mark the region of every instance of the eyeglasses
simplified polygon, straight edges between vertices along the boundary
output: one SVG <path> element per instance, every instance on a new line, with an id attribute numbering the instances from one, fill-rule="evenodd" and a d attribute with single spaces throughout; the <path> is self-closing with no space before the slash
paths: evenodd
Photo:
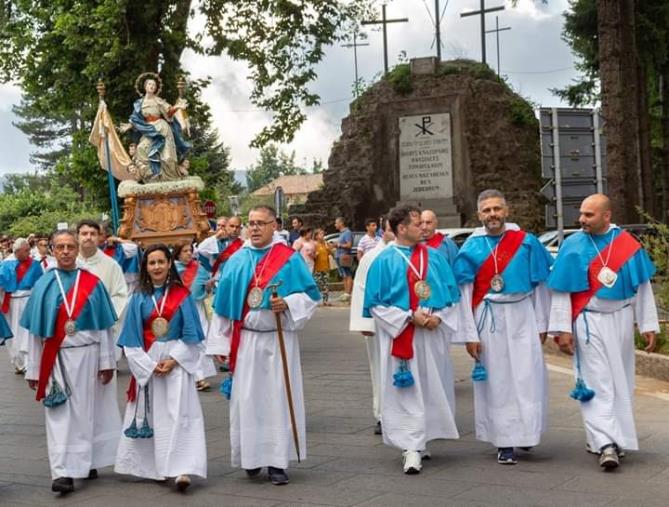
<path id="1" fill-rule="evenodd" d="M 247 227 L 250 228 L 261 228 L 263 227 L 274 223 L 274 219 L 269 221 L 250 221 L 247 223 Z"/>

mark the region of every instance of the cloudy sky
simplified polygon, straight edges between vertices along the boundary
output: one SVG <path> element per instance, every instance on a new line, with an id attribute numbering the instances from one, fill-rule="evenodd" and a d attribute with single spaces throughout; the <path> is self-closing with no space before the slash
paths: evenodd
<path id="1" fill-rule="evenodd" d="M 539 0 L 519 0 L 517 7 L 512 8 L 509 0 L 487 0 L 486 8 L 506 4 L 506 10 L 490 14 L 486 18 L 488 27 L 493 28 L 498 14 L 500 26 L 510 26 L 511 30 L 500 33 L 501 73 L 507 76 L 515 90 L 541 106 L 563 106 L 548 88 L 562 87 L 576 77 L 573 58 L 567 45 L 561 40 L 562 14 L 568 7 L 568 0 L 549 0 L 546 5 Z M 257 109 L 248 99 L 251 88 L 246 65 L 226 58 L 205 58 L 189 52 L 183 56 L 184 64 L 195 77 L 211 76 L 214 80 L 203 96 L 212 108 L 215 122 L 223 142 L 231 148 L 233 169 L 244 169 L 255 162 L 258 153 L 247 146 L 258 131 L 269 122 L 270 115 Z M 326 164 L 331 145 L 339 137 L 341 120 L 347 115 L 354 75 L 353 51 L 338 45 L 329 48 L 317 71 L 319 75 L 312 88 L 321 95 L 321 105 L 307 110 L 308 119 L 291 144 L 283 148 L 295 152 L 297 162 L 311 164 L 312 159 L 320 159 Z M 390 24 L 388 32 L 390 66 L 396 64 L 401 51 L 411 58 L 435 54 L 433 21 L 434 0 L 390 0 L 387 7 L 388 17 L 408 17 L 410 22 Z M 445 8 L 442 26 L 442 59 L 463 58 L 481 59 L 479 17 L 460 18 L 460 13 L 480 8 L 480 0 L 440 0 L 441 8 Z M 16 119 L 10 110 L 20 99 L 20 89 L 11 85 L 0 85 L 0 173 L 31 171 L 29 155 L 33 150 L 24 135 L 11 124 Z M 358 49 L 359 74 L 367 82 L 373 81 L 383 69 L 382 34 L 377 31 L 366 29 L 369 45 Z M 497 55 L 494 33 L 487 36 L 488 62 L 495 67 Z"/>

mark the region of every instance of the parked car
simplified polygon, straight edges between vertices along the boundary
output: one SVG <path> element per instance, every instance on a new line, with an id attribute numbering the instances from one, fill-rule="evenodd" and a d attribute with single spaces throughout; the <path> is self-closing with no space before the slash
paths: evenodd
<path id="1" fill-rule="evenodd" d="M 452 239 L 456 244 L 460 248 L 465 241 L 471 234 L 474 230 L 474 228 L 438 228 L 437 231 Z"/>
<path id="2" fill-rule="evenodd" d="M 539 242 L 542 243 L 553 257 L 556 257 L 558 252 L 559 247 L 558 230 L 549 230 L 539 235 L 538 238 Z M 564 239 L 568 238 L 567 237 L 581 229 L 564 229 Z"/>
<path id="3" fill-rule="evenodd" d="M 353 235 L 353 245 L 351 250 L 353 258 L 353 264 L 352 268 L 355 272 L 358 263 L 357 258 L 357 246 L 361 239 L 366 233 L 365 231 L 352 231 Z M 339 232 L 329 234 L 325 235 L 324 239 L 326 243 L 332 242 L 336 243 L 339 238 L 340 234 Z"/>

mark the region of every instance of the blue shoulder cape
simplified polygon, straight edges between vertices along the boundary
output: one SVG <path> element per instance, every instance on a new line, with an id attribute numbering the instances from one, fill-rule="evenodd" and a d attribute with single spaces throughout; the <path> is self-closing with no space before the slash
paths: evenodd
<path id="1" fill-rule="evenodd" d="M 17 259 L 13 259 L 0 262 L 0 287 L 7 292 L 15 292 L 18 290 L 30 290 L 44 273 L 39 262 L 34 259 L 27 272 L 22 279 L 20 283 L 17 282 L 16 269 L 19 263 Z"/>
<path id="2" fill-rule="evenodd" d="M 44 338 L 49 338 L 53 336 L 58 310 L 63 300 L 55 274 L 58 270 L 66 295 L 75 281 L 77 270 L 68 271 L 54 269 L 46 272 L 38 281 L 33 288 L 30 298 L 20 320 L 20 325 L 36 336 Z M 77 330 L 102 330 L 110 328 L 118 319 L 109 295 L 102 282 L 98 280 L 97 284 L 86 302 L 79 316 L 76 320 Z"/>
<path id="3" fill-rule="evenodd" d="M 191 295 L 195 301 L 199 301 L 205 299 L 207 295 L 205 286 L 208 281 L 210 276 L 208 271 L 200 264 L 198 262 L 198 270 L 190 288 Z M 181 276 L 187 267 L 182 262 L 176 260 L 175 264 L 177 271 Z"/>
<path id="4" fill-rule="evenodd" d="M 114 247 L 114 252 L 111 258 L 115 260 L 120 266 L 124 274 L 129 273 L 139 273 L 141 260 L 140 255 L 139 248 L 137 255 L 129 258 L 125 257 L 125 252 L 121 244 L 117 243 Z M 104 247 L 99 249 L 104 252 Z"/>
<path id="5" fill-rule="evenodd" d="M 6 319 L 2 313 L 0 313 L 0 346 L 3 345 L 6 339 L 11 339 L 13 336 L 13 334 L 7 323 Z"/>

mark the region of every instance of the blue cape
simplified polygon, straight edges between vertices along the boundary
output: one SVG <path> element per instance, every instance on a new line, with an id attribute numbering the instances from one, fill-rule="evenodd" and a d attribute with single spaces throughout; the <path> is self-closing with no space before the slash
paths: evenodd
<path id="1" fill-rule="evenodd" d="M 36 336 L 47 338 L 53 337 L 58 310 L 63 300 L 55 274 L 58 270 L 66 294 L 75 281 L 77 270 L 68 271 L 54 269 L 46 272 L 38 281 L 33 288 L 30 298 L 20 320 L 20 325 Z M 118 319 L 109 295 L 102 282 L 99 279 L 76 321 L 77 330 L 103 330 L 113 326 Z"/>
<path id="2" fill-rule="evenodd" d="M 16 271 L 19 261 L 15 259 L 0 262 L 0 287 L 7 292 L 15 292 L 18 290 L 30 290 L 44 273 L 42 269 L 39 261 L 34 259 L 29 269 L 22 279 L 20 283 L 17 283 Z"/>
<path id="3" fill-rule="evenodd" d="M 144 322 L 148 320 L 154 309 L 152 296 L 140 291 L 133 294 L 128 305 L 127 312 L 117 345 L 123 347 L 144 347 L 144 336 L 143 332 Z M 204 335 L 194 301 L 189 294 L 182 302 L 170 321 L 168 333 L 158 341 L 181 340 L 187 343 L 198 343 L 204 340 Z M 164 287 L 155 288 L 154 296 L 158 305 L 164 292 Z"/>
<path id="4" fill-rule="evenodd" d="M 458 248 L 456 244 L 452 239 L 447 236 L 445 236 L 442 241 L 436 249 L 438 251 L 445 257 L 451 267 L 453 267 L 456 257 L 458 253 Z"/>
<path id="5" fill-rule="evenodd" d="M 198 270 L 190 288 L 191 295 L 195 301 L 199 301 L 205 299 L 207 295 L 205 286 L 208 281 L 210 276 L 207 270 L 200 264 L 198 264 Z M 175 264 L 177 271 L 180 275 L 185 271 L 186 265 L 180 261 L 176 261 Z"/>
<path id="6" fill-rule="evenodd" d="M 206 255 L 199 255 L 198 260 L 203 267 L 210 273 L 213 269 L 213 264 Z M 227 247 L 231 240 L 227 239 L 221 239 L 217 240 L 218 251 L 217 255 L 224 251 Z M 215 262 L 216 258 L 214 257 L 211 261 Z M 223 268 L 221 267 L 223 266 L 219 267 L 219 271 Z"/>
<path id="7" fill-rule="evenodd" d="M 620 232 L 619 227 L 613 227 L 604 235 L 593 235 L 580 231 L 569 236 L 564 242 L 560 249 L 548 282 L 549 289 L 564 292 L 580 292 L 589 289 L 588 274 L 588 267 L 597 254 L 597 250 L 602 251 Z M 615 300 L 629 299 L 635 295 L 639 285 L 650 280 L 655 273 L 656 269 L 645 250 L 640 248 L 619 270 L 617 280 L 612 288 L 601 287 L 594 296 L 602 299 Z M 593 241 L 597 246 L 596 250 Z"/>
<path id="8" fill-rule="evenodd" d="M 404 310 L 409 310 L 409 289 L 407 285 L 407 274 L 408 266 L 405 260 L 395 249 L 399 248 L 410 260 L 414 247 L 392 245 L 384 249 L 373 261 L 367 274 L 363 312 L 363 316 L 371 318 L 371 308 L 377 306 L 389 307 L 394 306 Z M 438 310 L 450 306 L 459 301 L 460 295 L 452 270 L 445 257 L 435 249 L 426 246 L 428 254 L 427 282 L 431 288 L 431 294 L 428 299 L 419 303 L 422 306 Z"/>
<path id="9" fill-rule="evenodd" d="M 523 241 L 512 259 L 502 273 L 502 277 L 504 281 L 503 294 L 524 293 L 530 292 L 540 283 L 544 282 L 548 279 L 553 259 L 550 254 L 534 235 L 526 233 Z M 491 254 L 491 250 L 498 244 L 502 236 L 476 235 L 468 238 L 459 251 L 454 264 L 454 272 L 459 285 L 473 283 L 481 266 Z"/>
<path id="10" fill-rule="evenodd" d="M 4 344 L 5 340 L 13 337 L 13 334 L 7 323 L 6 319 L 2 313 L 0 313 L 0 346 Z"/>
<path id="11" fill-rule="evenodd" d="M 240 320 L 246 295 L 246 291 L 253 277 L 256 265 L 270 248 L 257 249 L 246 246 L 237 252 L 224 264 L 214 300 L 214 309 L 217 314 L 231 320 Z M 270 285 L 282 281 L 277 290 L 279 296 L 283 298 L 291 294 L 305 292 L 313 301 L 319 301 L 321 297 L 314 279 L 301 255 L 294 253 L 272 279 Z M 270 291 L 265 290 L 262 303 L 258 309 L 270 309 Z"/>
<path id="12" fill-rule="evenodd" d="M 120 265 L 124 274 L 129 273 L 139 273 L 141 261 L 139 248 L 137 255 L 129 258 L 126 257 L 122 245 L 116 242 L 114 249 L 114 253 L 111 257 Z M 100 250 L 104 252 L 104 248 L 100 246 Z"/>

